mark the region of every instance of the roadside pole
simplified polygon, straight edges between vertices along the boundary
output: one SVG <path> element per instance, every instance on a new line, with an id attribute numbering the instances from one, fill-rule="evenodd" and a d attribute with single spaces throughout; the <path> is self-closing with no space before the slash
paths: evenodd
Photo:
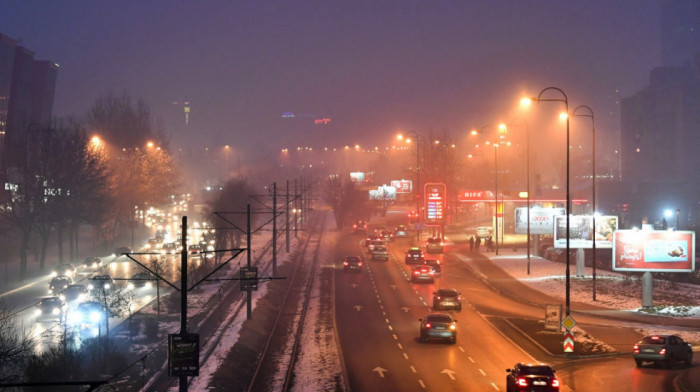
<path id="1" fill-rule="evenodd" d="M 250 271 L 252 258 L 251 251 L 251 216 L 250 203 L 247 206 L 247 266 Z M 246 290 L 247 296 L 247 318 L 248 320 L 252 319 L 252 290 Z"/>
<path id="2" fill-rule="evenodd" d="M 286 253 L 290 253 L 290 214 L 289 185 L 289 181 L 287 178 L 286 183 L 286 202 L 285 206 L 286 212 L 285 214 L 286 218 L 286 224 L 285 222 L 286 228 L 285 227 L 286 234 Z"/>
<path id="3" fill-rule="evenodd" d="M 181 289 L 180 291 L 181 301 L 180 335 L 187 336 L 187 266 L 187 216 L 182 216 L 181 255 Z M 187 392 L 188 388 L 187 380 L 187 376 L 183 375 L 179 375 L 179 392 Z"/>
<path id="4" fill-rule="evenodd" d="M 276 206 L 277 200 L 277 192 L 276 181 L 273 185 L 273 225 L 272 248 L 272 276 L 277 276 L 276 269 L 277 271 L 277 204 Z"/>

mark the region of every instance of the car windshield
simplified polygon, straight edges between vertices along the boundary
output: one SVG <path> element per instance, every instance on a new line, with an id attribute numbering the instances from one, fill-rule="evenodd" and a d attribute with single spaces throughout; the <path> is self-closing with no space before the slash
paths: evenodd
<path id="1" fill-rule="evenodd" d="M 521 368 L 520 373 L 523 374 L 534 375 L 549 376 L 553 376 L 554 374 L 552 369 L 548 366 L 525 366 Z"/>
<path id="2" fill-rule="evenodd" d="M 665 337 L 655 336 L 649 336 L 642 339 L 641 344 L 661 345 L 665 344 L 666 340 L 666 338 Z"/>
<path id="3" fill-rule="evenodd" d="M 453 322 L 451 316 L 447 315 L 443 315 L 439 314 L 441 315 L 430 315 L 426 318 L 428 322 L 437 323 L 449 323 Z"/>
<path id="4" fill-rule="evenodd" d="M 430 243 L 439 243 L 440 241 L 440 239 L 438 238 L 429 238 L 427 241 Z"/>
<path id="5" fill-rule="evenodd" d="M 349 256 L 345 259 L 349 262 L 359 262 L 360 260 L 361 259 L 357 256 Z"/>
<path id="6" fill-rule="evenodd" d="M 447 290 L 441 289 L 437 291 L 437 295 L 444 297 L 457 297 L 459 294 L 454 290 Z"/>

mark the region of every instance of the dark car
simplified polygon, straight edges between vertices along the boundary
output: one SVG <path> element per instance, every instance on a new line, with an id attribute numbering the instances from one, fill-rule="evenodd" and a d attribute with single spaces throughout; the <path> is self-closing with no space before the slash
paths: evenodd
<path id="1" fill-rule="evenodd" d="M 194 255 L 200 255 L 203 251 L 202 247 L 198 244 L 193 244 L 188 246 L 188 253 Z"/>
<path id="2" fill-rule="evenodd" d="M 461 297 L 460 292 L 455 289 L 439 289 L 433 293 L 433 309 L 437 310 L 440 309 L 454 309 L 460 311 L 462 310 Z"/>
<path id="3" fill-rule="evenodd" d="M 360 272 L 362 271 L 362 258 L 359 256 L 346 256 L 343 260 L 343 268 L 344 272 L 346 272 L 350 270 L 354 270 Z"/>
<path id="4" fill-rule="evenodd" d="M 424 263 L 425 259 L 424 252 L 419 248 L 415 247 L 410 249 L 405 253 L 405 264 L 420 264 Z"/>
<path id="5" fill-rule="evenodd" d="M 59 276 L 52 279 L 49 284 L 49 294 L 57 294 L 61 292 L 67 288 L 67 287 L 73 283 L 72 278 L 65 276 Z"/>
<path id="6" fill-rule="evenodd" d="M 353 230 L 355 233 L 359 233 L 363 232 L 367 230 L 367 223 L 362 220 L 359 220 L 353 224 Z"/>
<path id="7" fill-rule="evenodd" d="M 88 301 L 86 302 L 80 303 L 76 309 L 70 313 L 69 322 L 74 325 L 80 328 L 86 328 L 92 326 L 96 326 L 105 321 L 105 311 L 103 306 L 101 303 L 93 301 Z"/>
<path id="8" fill-rule="evenodd" d="M 100 268 L 103 264 L 101 257 L 93 256 L 91 257 L 86 257 L 82 264 L 83 268 L 96 269 Z"/>
<path id="9" fill-rule="evenodd" d="M 433 339 L 442 340 L 446 340 L 451 344 L 456 343 L 457 332 L 456 325 L 457 320 L 454 320 L 450 314 L 442 313 L 429 313 L 425 318 L 419 319 L 420 323 L 420 342 L 426 342 Z"/>
<path id="10" fill-rule="evenodd" d="M 687 366 L 691 366 L 693 353 L 691 345 L 678 336 L 674 335 L 653 335 L 645 337 L 633 346 L 633 356 L 637 366 L 641 367 L 644 362 L 652 362 L 670 366 L 677 362 L 682 362 Z"/>
<path id="11" fill-rule="evenodd" d="M 440 261 L 436 259 L 425 259 L 424 264 L 431 266 L 435 272 L 436 275 L 440 276 L 442 271 L 442 267 Z"/>
<path id="12" fill-rule="evenodd" d="M 71 278 L 75 276 L 78 270 L 71 264 L 65 263 L 63 264 L 59 264 L 55 266 L 52 270 L 51 277 L 60 277 L 65 276 Z"/>
<path id="13" fill-rule="evenodd" d="M 53 318 L 57 319 L 62 320 L 65 314 L 66 308 L 66 304 L 61 298 L 54 296 L 42 299 L 37 305 L 36 315 L 38 319 L 44 319 Z"/>
<path id="14" fill-rule="evenodd" d="M 108 274 L 103 275 L 97 275 L 89 279 L 93 282 L 89 284 L 88 288 L 91 290 L 97 288 L 101 288 L 105 290 L 111 290 L 115 288 L 115 282 L 112 277 Z"/>
<path id="15" fill-rule="evenodd" d="M 64 290 L 60 293 L 59 297 L 67 302 L 72 301 L 83 301 L 87 296 L 89 292 L 87 288 L 81 284 L 74 284 L 69 286 Z"/>
<path id="16" fill-rule="evenodd" d="M 555 392 L 559 391 L 560 383 L 551 366 L 543 363 L 531 364 L 522 362 L 515 365 L 513 369 L 506 369 L 507 374 L 506 381 L 507 391 L 510 392 L 532 391 L 537 392 Z"/>
<path id="17" fill-rule="evenodd" d="M 161 253 L 166 254 L 175 254 L 180 251 L 179 250 L 179 244 L 175 242 L 170 242 L 172 243 L 165 243 L 162 248 Z"/>
<path id="18" fill-rule="evenodd" d="M 397 237 L 406 237 L 407 235 L 407 230 L 405 226 L 403 225 L 399 225 L 401 226 L 396 227 L 394 231 L 394 236 Z"/>
<path id="19" fill-rule="evenodd" d="M 142 271 L 132 275 L 128 284 L 128 288 L 132 289 L 139 287 L 151 288 L 153 284 L 155 277 L 151 273 L 146 271 Z"/>
<path id="20" fill-rule="evenodd" d="M 430 266 L 426 265 L 415 267 L 412 271 L 411 278 L 412 283 L 433 283 L 435 276 L 435 271 Z"/>
<path id="21" fill-rule="evenodd" d="M 367 236 L 364 242 L 365 247 L 369 248 L 373 241 L 381 241 L 383 244 L 383 241 L 381 235 L 374 233 L 376 234 L 371 234 Z"/>
<path id="22" fill-rule="evenodd" d="M 429 253 L 443 253 L 443 247 L 444 243 L 442 239 L 438 237 L 431 237 L 427 239 L 426 244 L 426 251 Z"/>

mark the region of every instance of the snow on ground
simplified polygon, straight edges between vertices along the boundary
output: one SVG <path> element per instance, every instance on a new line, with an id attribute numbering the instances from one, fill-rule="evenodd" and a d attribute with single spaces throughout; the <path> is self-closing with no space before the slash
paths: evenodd
<path id="1" fill-rule="evenodd" d="M 597 305 L 615 310 L 652 313 L 666 316 L 692 318 L 700 320 L 700 285 L 671 282 L 657 279 L 653 281 L 653 295 L 656 306 L 652 309 L 641 309 L 642 283 L 640 277 L 604 270 L 597 270 L 596 279 Z M 511 276 L 534 289 L 559 298 L 564 302 L 565 292 L 565 264 L 531 256 L 530 275 L 527 274 L 527 255 L 518 254 L 511 256 L 494 256 L 490 259 Z M 571 266 L 571 283 L 570 296 L 572 302 L 592 303 L 592 268 L 586 267 L 584 277 L 575 277 L 575 260 Z M 675 334 L 694 344 L 700 344 L 700 331 L 688 331 L 681 328 L 672 330 L 664 329 L 643 328 L 638 331 L 644 335 L 659 334 Z M 583 342 L 587 333 L 581 329 L 581 333 L 574 334 L 576 342 Z"/>

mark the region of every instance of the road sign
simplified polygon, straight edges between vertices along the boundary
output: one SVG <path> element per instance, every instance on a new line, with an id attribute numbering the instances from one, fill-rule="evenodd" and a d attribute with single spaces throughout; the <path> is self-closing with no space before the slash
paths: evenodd
<path id="1" fill-rule="evenodd" d="M 574 339 L 573 332 L 569 331 L 564 332 L 564 337 L 563 346 L 564 352 L 573 352 L 574 350 Z"/>
<path id="2" fill-rule="evenodd" d="M 253 291 L 258 290 L 258 267 L 240 267 L 240 291 Z"/>
<path id="3" fill-rule="evenodd" d="M 168 376 L 199 376 L 199 334 L 168 334 Z"/>
<path id="4" fill-rule="evenodd" d="M 567 315 L 561 324 L 565 329 L 565 330 L 570 331 L 576 324 L 575 320 L 569 315 Z"/>

